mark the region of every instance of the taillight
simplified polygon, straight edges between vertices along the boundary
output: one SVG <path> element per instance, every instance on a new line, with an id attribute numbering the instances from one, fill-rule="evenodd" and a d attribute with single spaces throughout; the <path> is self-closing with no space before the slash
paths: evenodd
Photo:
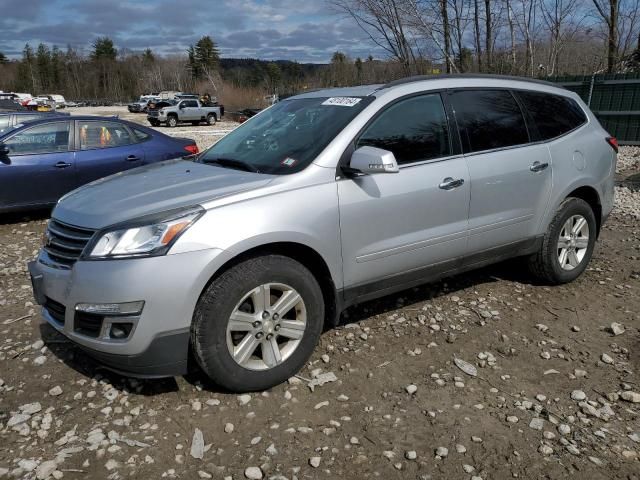
<path id="1" fill-rule="evenodd" d="M 613 148 L 616 153 L 618 153 L 619 149 L 619 147 L 617 139 L 614 137 L 607 137 L 606 140 L 609 145 Z"/>
<path id="2" fill-rule="evenodd" d="M 195 154 L 199 153 L 199 150 L 196 144 L 190 144 L 192 145 L 187 145 L 184 147 L 184 151 L 185 150 L 191 154 L 195 155 Z"/>

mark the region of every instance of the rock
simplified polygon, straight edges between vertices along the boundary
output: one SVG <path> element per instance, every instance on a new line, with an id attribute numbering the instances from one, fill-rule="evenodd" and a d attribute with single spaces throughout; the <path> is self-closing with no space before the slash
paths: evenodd
<path id="1" fill-rule="evenodd" d="M 468 474 L 472 473 L 475 469 L 472 465 L 467 464 L 463 464 L 463 470 Z"/>
<path id="2" fill-rule="evenodd" d="M 320 466 L 321 458 L 322 457 L 316 456 L 309 458 L 309 465 L 313 467 L 313 468 L 317 468 Z"/>
<path id="3" fill-rule="evenodd" d="M 602 460 L 598 458 L 593 456 L 589 456 L 588 459 L 593 463 L 598 466 L 602 466 L 603 464 Z"/>
<path id="4" fill-rule="evenodd" d="M 316 386 L 321 386 L 325 384 L 337 381 L 336 375 L 332 372 L 325 373 L 315 376 L 308 384 L 309 389 L 313 392 Z"/>
<path id="5" fill-rule="evenodd" d="M 52 396 L 58 396 L 62 394 L 63 392 L 61 387 L 60 386 L 56 386 L 52 388 L 51 388 L 48 393 Z"/>
<path id="6" fill-rule="evenodd" d="M 42 340 L 38 340 L 32 344 L 31 347 L 34 350 L 39 350 L 43 348 L 44 346 L 44 341 Z"/>
<path id="7" fill-rule="evenodd" d="M 254 467 L 247 467 L 244 472 L 245 477 L 250 480 L 260 480 L 263 478 L 263 474 L 262 470 L 258 467 L 252 466 Z"/>
<path id="8" fill-rule="evenodd" d="M 405 452 L 405 458 L 408 460 L 414 460 L 417 458 L 417 454 L 416 451 L 411 450 Z"/>
<path id="9" fill-rule="evenodd" d="M 57 463 L 52 460 L 43 462 L 37 467 L 36 472 L 36 476 L 38 480 L 45 480 L 49 478 L 57 468 Z"/>
<path id="10" fill-rule="evenodd" d="M 465 446 L 461 444 L 456 444 L 455 448 L 457 452 L 457 453 L 462 454 L 466 453 L 467 450 Z"/>
<path id="11" fill-rule="evenodd" d="M 574 390 L 573 392 L 572 390 L 571 397 L 572 399 L 578 401 L 582 401 L 586 399 L 586 395 L 583 391 L 579 390 Z"/>
<path id="12" fill-rule="evenodd" d="M 436 456 L 441 457 L 439 458 L 444 458 L 448 456 L 448 449 L 445 447 L 438 447 L 435 452 Z"/>
<path id="13" fill-rule="evenodd" d="M 615 336 L 622 335 L 625 331 L 625 329 L 621 324 L 614 322 L 610 324 L 610 332 Z"/>
<path id="14" fill-rule="evenodd" d="M 109 471 L 113 470 L 119 467 L 119 463 L 115 460 L 113 459 L 111 459 L 107 461 L 105 465 L 105 468 Z"/>
<path id="15" fill-rule="evenodd" d="M 12 427 L 20 424 L 25 422 L 30 419 L 31 415 L 24 413 L 20 413 L 22 414 L 16 414 L 12 416 L 9 420 L 6 425 L 8 427 Z"/>
<path id="16" fill-rule="evenodd" d="M 225 433 L 231 434 L 234 430 L 234 425 L 231 423 L 226 423 L 224 429 Z"/>
<path id="17" fill-rule="evenodd" d="M 41 366 L 47 361 L 47 357 L 43 355 L 36 357 L 33 362 L 36 366 Z"/>
<path id="18" fill-rule="evenodd" d="M 628 402 L 635 403 L 640 403 L 640 393 L 635 392 L 631 391 L 625 391 L 620 394 L 620 398 Z"/>
<path id="19" fill-rule="evenodd" d="M 41 404 L 39 402 L 35 402 L 33 403 L 25 404 L 19 407 L 23 414 L 32 415 L 42 410 Z"/>
<path id="20" fill-rule="evenodd" d="M 206 479 L 210 479 L 214 477 L 209 473 L 205 471 L 200 470 L 196 473 L 198 473 L 199 478 Z"/>
<path id="21" fill-rule="evenodd" d="M 512 423 L 518 423 L 519 420 L 517 416 L 515 416 L 511 415 L 506 417 L 507 422 Z"/>
<path id="22" fill-rule="evenodd" d="M 266 450 L 265 450 L 267 454 L 273 456 L 277 454 L 278 452 L 276 448 L 274 443 L 273 443 L 269 445 Z"/>
<path id="23" fill-rule="evenodd" d="M 544 444 L 538 448 L 538 452 L 544 455 L 551 455 L 553 452 L 553 448 L 548 445 Z"/>
<path id="24" fill-rule="evenodd" d="M 411 395 L 417 392 L 417 386 L 413 384 L 411 384 L 407 386 L 406 385 L 405 389 L 407 392 L 408 393 Z"/>
<path id="25" fill-rule="evenodd" d="M 544 419 L 537 417 L 533 417 L 529 424 L 529 427 L 535 430 L 542 430 L 544 427 Z"/>
<path id="26" fill-rule="evenodd" d="M 249 403 L 251 399 L 251 395 L 247 394 L 243 394 L 243 395 L 238 396 L 238 400 L 240 404 L 241 405 L 245 405 Z"/>
<path id="27" fill-rule="evenodd" d="M 564 424 L 560 424 L 558 427 L 558 432 L 562 435 L 569 435 L 571 431 L 571 429 L 568 425 Z"/>
<path id="28" fill-rule="evenodd" d="M 567 445 L 566 445 L 565 449 L 570 453 L 577 456 L 578 455 L 580 455 L 580 451 L 575 445 L 571 444 Z"/>
<path id="29" fill-rule="evenodd" d="M 601 361 L 606 364 L 613 364 L 614 362 L 613 358 L 607 354 L 605 353 L 604 352 L 601 356 Z"/>
<path id="30" fill-rule="evenodd" d="M 320 402 L 313 407 L 315 408 L 313 409 L 318 410 L 324 407 L 329 405 L 329 401 L 322 401 L 324 402 Z"/>
<path id="31" fill-rule="evenodd" d="M 204 453 L 204 441 L 202 432 L 200 429 L 196 428 L 193 436 L 190 454 L 193 458 L 199 459 L 203 459 Z M 261 476 L 257 478 L 262 478 Z"/>
<path id="32" fill-rule="evenodd" d="M 454 362 L 457 367 L 465 373 L 470 376 L 475 377 L 477 376 L 477 368 L 473 365 L 463 360 L 458 358 L 454 358 Z"/>
<path id="33" fill-rule="evenodd" d="M 27 472 L 31 472 L 37 468 L 38 464 L 35 460 L 23 459 L 18 462 L 19 467 Z"/>

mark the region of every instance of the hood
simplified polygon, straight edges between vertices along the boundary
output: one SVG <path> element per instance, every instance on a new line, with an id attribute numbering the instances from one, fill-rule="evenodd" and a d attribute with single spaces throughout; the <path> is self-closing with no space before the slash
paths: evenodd
<path id="1" fill-rule="evenodd" d="M 241 171 L 187 161 L 179 159 L 162 162 L 119 173 L 90 183 L 63 196 L 52 213 L 52 217 L 69 224 L 93 229 L 97 229 L 143 216 L 182 207 L 197 205 L 211 200 L 243 191 L 261 187 L 269 183 L 274 176 Z"/>

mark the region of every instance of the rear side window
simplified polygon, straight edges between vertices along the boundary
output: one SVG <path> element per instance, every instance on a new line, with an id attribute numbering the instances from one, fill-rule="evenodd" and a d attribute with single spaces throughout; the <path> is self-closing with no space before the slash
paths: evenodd
<path id="1" fill-rule="evenodd" d="M 151 135 L 139 129 L 135 128 L 132 129 L 132 130 L 135 137 L 138 141 L 142 142 L 151 138 Z"/>
<path id="2" fill-rule="evenodd" d="M 95 149 L 116 147 L 128 145 L 136 142 L 132 137 L 128 130 L 124 125 L 113 122 L 91 121 L 83 121 L 79 123 L 80 149 L 85 150 Z"/>
<path id="3" fill-rule="evenodd" d="M 389 107 L 384 111 L 369 125 L 356 142 L 356 148 L 364 146 L 371 146 L 391 151 L 399 164 L 431 159 L 442 157 L 450 154 L 447 120 L 440 94 L 429 94 L 409 98 L 398 102 Z"/>
<path id="4" fill-rule="evenodd" d="M 465 153 L 475 152 L 520 145 L 530 142 L 524 118 L 518 104 L 512 94 L 506 90 L 464 90 L 452 93 L 450 98 L 463 139 L 463 144 Z"/>
<path id="5" fill-rule="evenodd" d="M 566 97 L 546 93 L 518 91 L 517 94 L 524 106 L 531 116 L 540 135 L 542 140 L 548 140 L 562 135 L 586 123 L 587 119 L 585 113 L 574 100 Z"/>

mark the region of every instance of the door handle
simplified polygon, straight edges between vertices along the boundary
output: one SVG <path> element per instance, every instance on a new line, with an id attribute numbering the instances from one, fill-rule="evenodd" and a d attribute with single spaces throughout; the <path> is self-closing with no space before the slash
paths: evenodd
<path id="1" fill-rule="evenodd" d="M 462 186 L 464 183 L 464 179 L 454 179 L 451 177 L 447 177 L 439 184 L 439 188 L 445 190 L 449 190 Z"/>
<path id="2" fill-rule="evenodd" d="M 547 163 L 542 163 L 538 161 L 536 161 L 528 168 L 533 172 L 539 172 L 547 168 L 550 165 Z"/>
<path id="3" fill-rule="evenodd" d="M 135 155 L 129 155 L 126 159 L 126 161 L 131 161 L 131 162 L 140 160 L 140 157 L 139 157 Z"/>
<path id="4" fill-rule="evenodd" d="M 66 168 L 71 166 L 71 164 L 63 161 L 58 161 L 54 166 L 54 167 L 59 168 Z"/>

